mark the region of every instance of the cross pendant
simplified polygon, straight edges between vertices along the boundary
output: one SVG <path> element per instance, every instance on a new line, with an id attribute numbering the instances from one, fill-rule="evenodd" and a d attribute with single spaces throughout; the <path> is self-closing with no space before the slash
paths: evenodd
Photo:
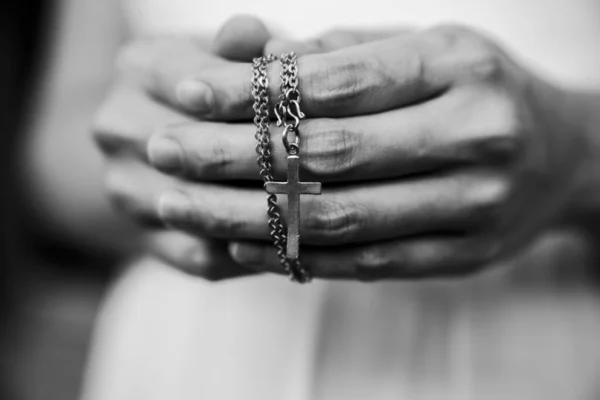
<path id="1" fill-rule="evenodd" d="M 265 187 L 266 191 L 271 194 L 286 194 L 288 202 L 288 214 L 287 243 L 286 254 L 288 259 L 297 259 L 299 256 L 299 237 L 300 215 L 300 195 L 305 194 L 311 194 L 316 195 L 321 194 L 322 187 L 320 182 L 300 182 L 299 177 L 299 159 L 298 155 L 289 155 L 287 159 L 288 163 L 287 178 L 287 182 L 266 182 Z"/>

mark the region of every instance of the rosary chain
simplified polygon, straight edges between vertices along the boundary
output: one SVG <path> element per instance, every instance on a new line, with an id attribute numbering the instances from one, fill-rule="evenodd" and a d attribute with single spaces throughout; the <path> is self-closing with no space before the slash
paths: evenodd
<path id="1" fill-rule="evenodd" d="M 282 122 L 284 126 L 284 144 L 289 155 L 298 155 L 300 150 L 299 145 L 298 127 L 301 118 L 305 115 L 301 112 L 299 104 L 300 100 L 297 58 L 295 52 L 281 54 L 280 58 L 281 68 L 281 72 L 280 95 L 276 107 L 283 115 Z M 302 266 L 299 259 L 289 260 L 287 258 L 288 262 L 293 262 L 295 270 L 301 275 L 302 279 L 300 282 L 310 282 L 311 276 L 307 269 Z M 291 131 L 295 137 L 294 143 L 289 144 L 287 135 Z M 287 123 L 288 117 L 292 117 L 295 121 L 293 125 Z M 293 103 L 296 105 L 295 115 L 289 105 Z"/>
<path id="2" fill-rule="evenodd" d="M 267 75 L 267 66 L 277 58 L 270 54 L 266 56 L 254 58 L 252 68 L 252 86 L 253 108 L 255 114 L 254 121 L 256 128 L 255 137 L 257 141 L 256 150 L 258 156 L 257 163 L 260 168 L 260 175 L 264 183 L 273 181 L 272 168 L 272 161 L 269 126 L 270 122 L 269 98 L 268 91 L 269 83 Z M 299 259 L 288 259 L 286 255 L 286 246 L 287 240 L 286 231 L 277 202 L 277 196 L 269 193 L 267 200 L 268 225 L 278 257 L 284 269 L 293 281 L 304 283 L 310 281 L 309 273 L 301 266 Z M 283 118 L 287 118 L 287 113 L 283 113 Z"/>

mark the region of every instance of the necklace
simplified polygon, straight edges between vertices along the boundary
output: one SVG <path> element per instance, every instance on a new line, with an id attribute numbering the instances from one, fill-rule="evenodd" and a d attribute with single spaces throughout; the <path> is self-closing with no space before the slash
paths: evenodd
<path id="1" fill-rule="evenodd" d="M 254 123 L 256 127 L 255 137 L 257 141 L 256 151 L 258 155 L 257 162 L 260 168 L 260 174 L 267 192 L 267 209 L 270 232 L 279 259 L 284 269 L 294 282 L 305 283 L 311 280 L 310 272 L 302 266 L 299 257 L 300 231 L 300 194 L 321 194 L 321 182 L 301 182 L 299 178 L 300 154 L 300 138 L 298 129 L 301 119 L 305 117 L 300 108 L 300 93 L 298 89 L 298 69 L 296 56 L 293 52 L 281 55 L 281 92 L 275 110 L 277 125 L 283 127 L 282 140 L 287 153 L 287 182 L 275 182 L 272 173 L 272 157 L 271 153 L 269 123 L 270 123 L 267 66 L 277 57 L 269 55 L 254 59 L 252 69 L 252 85 L 253 109 L 255 113 Z M 288 205 L 287 230 L 283 223 L 280 210 L 277 204 L 277 194 L 287 194 Z"/>

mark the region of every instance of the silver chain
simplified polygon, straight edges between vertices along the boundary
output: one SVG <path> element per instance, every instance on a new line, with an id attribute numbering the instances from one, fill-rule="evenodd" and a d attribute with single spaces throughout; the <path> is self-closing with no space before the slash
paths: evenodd
<path id="1" fill-rule="evenodd" d="M 255 58 L 252 65 L 252 86 L 253 108 L 255 114 L 254 121 L 256 128 L 255 136 L 256 140 L 257 163 L 260 168 L 260 175 L 264 183 L 273 181 L 272 160 L 269 125 L 270 121 L 269 83 L 267 73 L 267 65 L 277 59 L 274 55 L 270 54 L 266 56 Z M 299 154 L 299 137 L 297 133 L 300 118 L 304 117 L 299 108 L 300 95 L 298 89 L 298 71 L 295 53 L 282 54 L 281 61 L 282 70 L 281 75 L 281 94 L 275 109 L 278 120 L 278 126 L 284 124 L 284 144 L 289 154 Z M 299 259 L 288 259 L 286 255 L 286 246 L 287 240 L 286 231 L 277 202 L 277 196 L 269 193 L 267 200 L 268 225 L 270 229 L 270 234 L 279 259 L 284 269 L 294 282 L 305 283 L 311 280 L 310 274 L 301 264 Z M 292 142 L 286 141 L 288 139 L 286 132 L 292 133 L 294 137 Z M 295 124 L 287 124 L 288 116 L 294 117 Z M 290 105 L 296 106 L 296 114 L 290 114 Z"/>

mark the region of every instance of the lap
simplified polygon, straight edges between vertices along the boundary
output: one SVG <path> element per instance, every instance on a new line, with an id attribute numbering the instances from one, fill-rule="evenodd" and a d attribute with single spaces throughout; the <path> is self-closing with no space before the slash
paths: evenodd
<path id="1" fill-rule="evenodd" d="M 596 343 L 600 333 L 600 296 L 588 273 L 593 264 L 585 245 L 577 239 L 553 235 L 509 265 L 501 265 L 484 275 L 457 281 L 361 283 L 341 282 L 292 285 L 283 277 L 261 276 L 214 284 L 180 274 L 154 260 L 142 259 L 131 265 L 107 299 L 98 327 L 86 388 L 85 400 L 156 399 L 240 399 L 395 399 L 403 396 L 412 400 L 445 398 L 452 394 L 460 398 L 562 399 L 587 400 L 600 373 L 600 352 Z"/>

